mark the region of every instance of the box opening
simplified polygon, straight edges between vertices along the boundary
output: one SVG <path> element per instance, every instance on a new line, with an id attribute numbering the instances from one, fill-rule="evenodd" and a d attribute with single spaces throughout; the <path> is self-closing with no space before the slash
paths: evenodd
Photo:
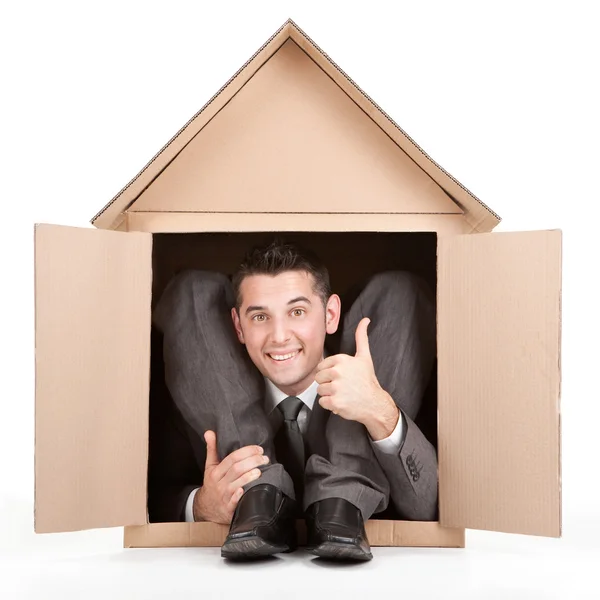
<path id="1" fill-rule="evenodd" d="M 332 290 L 342 297 L 342 316 L 349 306 L 357 286 L 371 275 L 388 270 L 408 271 L 423 278 L 436 296 L 437 236 L 435 232 L 404 232 L 400 233 L 360 232 L 287 232 L 279 234 L 272 232 L 238 233 L 183 233 L 154 235 L 152 262 L 153 266 L 152 307 L 154 307 L 171 278 L 183 270 L 191 269 L 214 270 L 231 276 L 248 248 L 268 241 L 278 234 L 287 241 L 297 242 L 317 253 L 328 267 Z M 167 483 L 158 476 L 181 454 L 173 444 L 189 444 L 185 435 L 197 435 L 189 428 L 175 441 L 165 436 L 167 419 L 182 420 L 170 397 L 164 378 L 164 364 L 162 356 L 162 334 L 152 327 L 151 362 L 148 487 L 148 523 L 172 522 L 161 506 L 160 495 L 166 485 L 191 486 L 201 484 L 204 465 L 198 458 L 193 465 L 188 465 L 187 473 L 195 472 L 194 480 L 177 480 L 177 467 L 173 468 L 174 478 Z M 416 423 L 437 451 L 437 364 L 436 360 Z M 398 519 L 391 504 L 388 509 L 373 516 L 377 520 Z"/>

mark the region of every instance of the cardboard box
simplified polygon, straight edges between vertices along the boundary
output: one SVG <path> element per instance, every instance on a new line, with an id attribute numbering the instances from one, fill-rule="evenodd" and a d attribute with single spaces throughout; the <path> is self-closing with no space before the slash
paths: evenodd
<path id="1" fill-rule="evenodd" d="M 561 231 L 490 233 L 501 218 L 436 163 L 385 114 L 296 24 L 288 20 L 117 196 L 91 220 L 96 229 L 40 224 L 35 227 L 36 345 L 36 395 L 35 530 L 42 533 L 124 525 L 126 546 L 221 546 L 229 528 L 211 523 L 148 523 L 147 503 L 151 337 L 151 308 L 172 275 L 185 268 L 207 268 L 231 272 L 247 246 L 277 230 L 311 245 L 329 265 L 334 291 L 342 292 L 363 275 L 387 268 L 408 268 L 426 277 L 437 293 L 437 375 L 433 398 L 439 462 L 439 522 L 369 520 L 367 530 L 371 545 L 464 547 L 466 527 L 553 537 L 561 536 L 560 406 Z"/>

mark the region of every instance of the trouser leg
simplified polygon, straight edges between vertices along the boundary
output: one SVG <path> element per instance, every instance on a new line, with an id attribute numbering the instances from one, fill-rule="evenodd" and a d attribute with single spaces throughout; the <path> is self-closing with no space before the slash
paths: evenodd
<path id="1" fill-rule="evenodd" d="M 339 352 L 352 355 L 356 353 L 355 334 L 356 328 L 363 316 L 371 319 L 368 331 L 369 344 L 376 375 L 380 384 L 392 397 L 398 406 L 412 418 L 416 416 L 430 375 L 435 353 L 435 310 L 432 296 L 423 281 L 409 273 L 390 271 L 373 276 L 353 303 L 344 318 Z M 329 497 L 343 497 L 358 506 L 365 520 L 386 508 L 389 500 L 389 483 L 378 461 L 367 431 L 362 424 L 329 414 L 326 427 L 327 456 L 312 455 L 307 465 L 306 477 L 305 508 L 313 502 Z"/>
<path id="2" fill-rule="evenodd" d="M 260 445 L 272 461 L 262 468 L 261 477 L 246 485 L 245 489 L 261 483 L 271 483 L 294 499 L 294 488 L 290 477 L 276 460 L 273 442 L 273 432 L 264 409 L 264 379 L 251 361 L 245 348 L 237 339 L 230 312 L 234 304 L 233 290 L 227 277 L 220 273 L 205 271 L 185 271 L 171 280 L 154 310 L 153 319 L 164 338 L 163 355 L 165 366 L 165 381 L 175 404 L 189 425 L 202 437 L 208 429 L 216 432 L 218 456 L 222 459 L 238 448 L 248 445 Z"/>
<path id="3" fill-rule="evenodd" d="M 435 300 L 432 292 L 422 279 L 411 273 L 403 271 L 387 271 L 373 276 L 353 304 L 345 318 L 341 342 L 341 351 L 352 355 L 356 353 L 355 334 L 356 327 L 362 318 L 369 317 L 368 338 L 376 376 L 381 386 L 392 396 L 398 407 L 414 420 L 419 411 L 424 393 L 429 381 L 436 352 L 436 327 Z"/>

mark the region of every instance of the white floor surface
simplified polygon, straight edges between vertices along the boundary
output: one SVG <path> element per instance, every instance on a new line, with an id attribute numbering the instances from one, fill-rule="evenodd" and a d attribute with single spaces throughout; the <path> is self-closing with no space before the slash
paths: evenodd
<path id="1" fill-rule="evenodd" d="M 0 528 L 0 599 L 43 598 L 79 599 L 156 598 L 165 597 L 271 599 L 311 598 L 362 599 L 390 594 L 395 598 L 494 599 L 600 598 L 600 516 L 565 516 L 563 538 L 551 539 L 467 530 L 466 549 L 373 548 L 373 561 L 356 565 L 331 565 L 301 551 L 256 563 L 232 564 L 220 558 L 219 548 L 125 549 L 121 548 L 122 530 L 114 529 L 64 534 L 36 535 L 31 531 L 31 515 L 28 506 L 6 502 L 1 513 L 13 517 Z"/>

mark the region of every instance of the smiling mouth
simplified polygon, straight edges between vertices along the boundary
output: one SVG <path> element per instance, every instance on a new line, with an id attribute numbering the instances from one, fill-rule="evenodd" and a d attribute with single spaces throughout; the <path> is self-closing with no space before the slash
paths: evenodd
<path id="1" fill-rule="evenodd" d="M 285 363 L 289 362 L 295 358 L 302 350 L 298 350 L 296 351 L 284 354 L 267 353 L 267 355 L 272 360 L 277 363 Z"/>

